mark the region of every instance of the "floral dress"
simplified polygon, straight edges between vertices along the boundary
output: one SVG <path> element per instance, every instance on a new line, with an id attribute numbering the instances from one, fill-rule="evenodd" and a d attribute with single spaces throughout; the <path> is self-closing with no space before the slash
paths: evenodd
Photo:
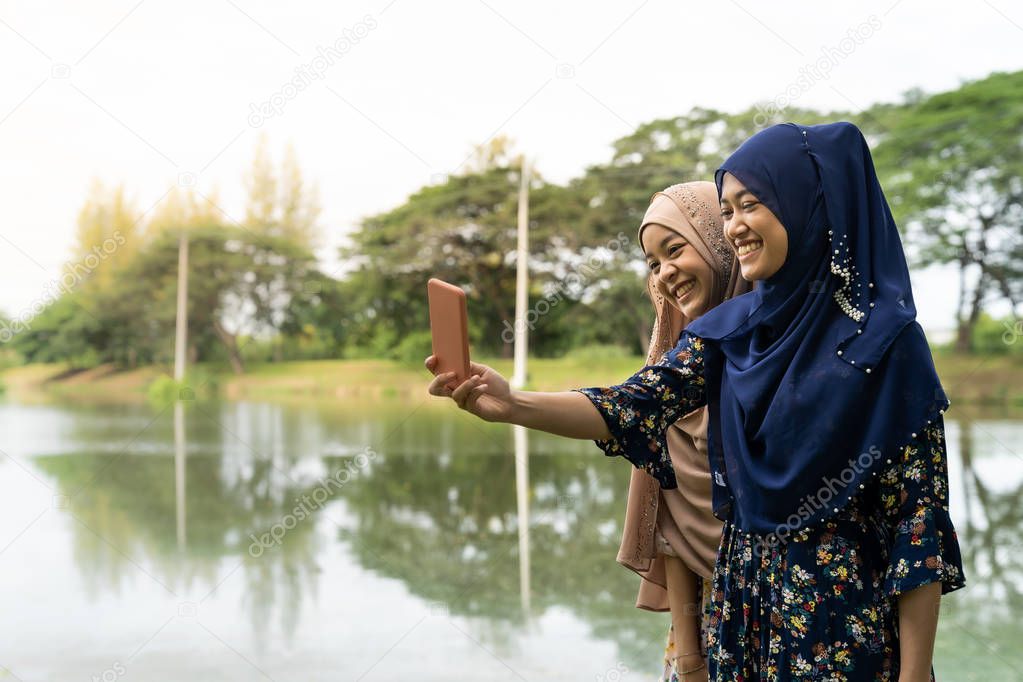
<path id="1" fill-rule="evenodd" d="M 943 594 L 965 586 L 959 546 L 947 509 L 948 491 L 944 430 L 940 419 L 928 426 L 839 512 L 813 527 L 806 527 L 783 543 L 770 543 L 725 521 L 707 607 L 708 671 L 711 680 L 741 682 L 757 680 L 898 681 L 899 661 L 897 596 L 928 583 L 940 582 Z M 608 455 L 621 455 L 668 486 L 675 481 L 663 433 L 675 419 L 705 404 L 703 340 L 685 331 L 679 345 L 617 387 L 575 389 L 587 396 L 603 416 L 613 437 L 595 442 Z"/>

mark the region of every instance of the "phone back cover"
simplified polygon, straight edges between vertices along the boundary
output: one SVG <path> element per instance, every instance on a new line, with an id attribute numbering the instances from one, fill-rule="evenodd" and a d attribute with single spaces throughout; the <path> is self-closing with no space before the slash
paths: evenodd
<path id="1" fill-rule="evenodd" d="M 428 293 L 433 355 L 439 360 L 435 372 L 440 373 L 454 371 L 458 380 L 462 381 L 469 377 L 469 364 L 466 302 L 464 293 L 460 288 L 432 277 L 428 282 Z"/>

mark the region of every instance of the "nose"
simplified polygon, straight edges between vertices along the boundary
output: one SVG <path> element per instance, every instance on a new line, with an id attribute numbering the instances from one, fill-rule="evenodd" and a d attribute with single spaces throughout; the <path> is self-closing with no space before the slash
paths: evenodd
<path id="1" fill-rule="evenodd" d="M 675 278 L 678 270 L 674 264 L 669 261 L 668 262 L 662 263 L 658 272 L 658 277 L 664 284 L 671 284 Z"/>
<path id="2" fill-rule="evenodd" d="M 744 238 L 749 231 L 749 228 L 739 216 L 733 214 L 731 218 L 726 221 L 724 225 L 724 232 L 725 236 L 730 242 L 734 242 L 739 239 Z"/>

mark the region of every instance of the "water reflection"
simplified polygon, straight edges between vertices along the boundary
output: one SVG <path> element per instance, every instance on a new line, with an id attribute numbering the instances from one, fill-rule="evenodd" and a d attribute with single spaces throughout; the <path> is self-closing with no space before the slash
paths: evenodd
<path id="1" fill-rule="evenodd" d="M 1023 605 L 1023 551 L 1023 497 L 1021 491 L 1023 464 L 1023 423 L 1016 421 L 965 418 L 952 423 L 947 433 L 952 451 L 950 478 L 956 522 L 968 584 L 966 589 L 942 602 L 943 625 L 938 644 L 956 652 L 957 671 L 963 679 L 983 679 L 985 672 L 1003 675 L 1011 671 L 1016 679 L 1023 679 L 1023 656 L 1015 644 L 1023 634 L 1023 626 L 1018 615 Z M 962 497 L 956 499 L 957 489 Z"/>
<path id="2" fill-rule="evenodd" d="M 33 464 L 56 481 L 56 492 L 67 500 L 67 513 L 77 522 L 71 526 L 75 563 L 91 596 L 98 598 L 104 589 L 118 593 L 142 570 L 174 596 L 188 594 L 196 585 L 209 594 L 224 577 L 221 569 L 224 559 L 231 559 L 237 573 L 230 579 L 244 581 L 247 598 L 237 605 L 248 617 L 259 647 L 267 644 L 268 625 L 278 618 L 281 631 L 289 641 L 300 617 L 303 593 L 315 595 L 319 575 L 315 558 L 321 550 L 312 523 L 295 525 L 287 531 L 287 540 L 253 560 L 250 535 L 264 533 L 293 510 L 295 500 L 311 494 L 319 485 L 302 474 L 295 461 L 251 452 L 246 456 L 218 456 L 219 437 L 230 437 L 230 427 L 205 430 L 205 438 L 186 461 L 185 410 L 180 402 L 173 410 L 173 458 L 156 455 L 137 456 L 130 450 L 119 452 L 84 451 L 34 458 Z M 217 416 L 196 411 L 188 416 L 195 422 L 206 420 L 217 424 Z M 92 419 L 83 420 L 82 441 L 91 440 Z M 247 422 L 243 411 L 232 422 Z"/>
<path id="3" fill-rule="evenodd" d="M 518 425 L 512 425 L 515 447 L 517 516 L 520 584 L 520 595 L 523 614 L 528 621 L 530 613 L 530 566 L 529 531 L 530 526 L 529 505 L 529 475 L 528 430 Z"/>
<path id="4" fill-rule="evenodd" d="M 447 654 L 417 669 L 423 679 L 449 679 L 452 657 L 529 672 L 544 679 L 576 679 L 623 667 L 636 671 L 655 671 L 667 618 L 634 609 L 635 576 L 615 564 L 628 471 L 621 461 L 604 459 L 589 442 L 563 440 L 432 409 L 331 410 L 240 403 L 181 406 L 156 415 L 144 408 L 23 407 L 0 404 L 0 425 L 16 421 L 20 428 L 10 456 L 51 488 L 69 522 L 45 534 L 31 529 L 23 533 L 0 557 L 0 571 L 10 571 L 14 555 L 57 541 L 71 548 L 69 559 L 50 561 L 41 572 L 45 580 L 80 583 L 89 604 L 114 603 L 115 613 L 146 609 L 163 599 L 172 605 L 193 604 L 204 625 L 275 679 L 317 679 L 290 655 L 335 660 L 351 678 L 370 669 L 386 679 L 391 661 L 438 647 Z M 1010 645 L 1023 635 L 1017 612 L 1021 608 L 1023 420 L 975 419 L 948 423 L 953 508 L 970 586 L 944 600 L 936 666 L 949 679 L 995 678 L 1023 668 L 1019 652 Z M 93 642 L 110 659 L 127 654 L 114 630 Z M 11 611 L 40 608 L 15 591 L 9 598 Z M 160 635 L 169 651 L 181 645 L 169 625 Z M 4 498 L 8 517 L 17 502 Z M 391 646 L 407 651 L 389 657 Z"/>
<path id="5" fill-rule="evenodd" d="M 185 488 L 186 466 L 186 453 L 187 449 L 185 425 L 184 403 L 178 400 L 174 406 L 175 486 L 175 494 L 177 541 L 179 550 L 184 550 L 186 543 L 186 507 Z"/>

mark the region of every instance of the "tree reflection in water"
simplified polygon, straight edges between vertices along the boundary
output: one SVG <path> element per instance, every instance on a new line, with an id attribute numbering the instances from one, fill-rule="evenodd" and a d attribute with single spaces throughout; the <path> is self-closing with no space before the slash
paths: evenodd
<path id="1" fill-rule="evenodd" d="M 959 457 L 960 473 L 949 481 L 952 487 L 959 486 L 962 491 L 964 508 L 956 514 L 958 534 L 968 587 L 942 600 L 942 617 L 937 656 L 945 654 L 949 660 L 948 671 L 960 679 L 978 679 L 985 674 L 998 676 L 1012 673 L 1023 680 L 1023 658 L 1017 644 L 1023 636 L 1023 625 L 1018 615 L 1023 606 L 1023 459 L 1023 449 L 1016 451 L 1023 438 L 995 434 L 1002 425 L 1018 432 L 1020 423 L 973 419 L 968 414 L 965 418 L 950 423 L 947 435 L 951 458 Z"/>
<path id="2" fill-rule="evenodd" d="M 638 578 L 615 563 L 629 472 L 627 462 L 603 457 L 589 441 L 569 441 L 538 433 L 529 433 L 528 601 L 523 598 L 514 444 L 510 426 L 474 424 L 470 419 L 397 410 L 373 415 L 265 405 L 228 404 L 187 409 L 188 443 L 176 474 L 171 421 L 156 423 L 145 442 L 123 454 L 102 444 L 108 435 L 87 419 L 69 437 L 79 451 L 33 458 L 34 465 L 54 479 L 79 523 L 72 524 L 74 560 L 92 597 L 106 590 L 122 594 L 137 577 L 137 563 L 174 593 L 209 593 L 237 566 L 231 580 L 244 580 L 240 605 L 261 647 L 277 627 L 289 644 L 303 617 L 303 603 L 317 599 L 320 576 L 318 561 L 340 541 L 360 568 L 401 582 L 413 597 L 462 622 L 458 627 L 497 652 L 513 648 L 540 620 L 567 612 L 588 625 L 592 637 L 616 643 L 620 660 L 632 670 L 653 670 L 663 645 L 668 618 L 633 608 Z M 959 680 L 982 673 L 1000 679 L 1023 666 L 1015 644 L 1023 634 L 1017 614 L 1023 605 L 1023 502 L 1020 495 L 1023 463 L 1005 443 L 1023 451 L 1021 421 L 1008 421 L 1011 434 L 995 437 L 997 422 L 948 420 L 952 488 L 963 492 L 962 508 L 955 512 L 969 587 L 946 598 L 936 657 L 938 672 Z M 321 486 L 320 478 L 352 465 L 353 454 L 369 445 L 380 454 L 339 490 L 332 488 L 321 510 L 288 530 L 281 544 L 252 557 L 250 534 L 263 534 Z M 355 614 L 354 618 L 380 618 L 380 614 Z M 116 440 L 124 441 L 123 423 Z"/>
<path id="3" fill-rule="evenodd" d="M 90 597 L 97 598 L 103 590 L 122 595 L 138 578 L 140 568 L 174 594 L 210 594 L 232 570 L 231 580 L 245 580 L 243 607 L 260 647 L 266 644 L 275 620 L 289 645 L 305 598 L 316 598 L 318 576 L 317 555 L 322 549 L 312 519 L 293 525 L 281 542 L 253 556 L 251 534 L 261 535 L 294 510 L 297 500 L 321 487 L 316 477 L 300 468 L 296 459 L 277 452 L 240 457 L 224 456 L 226 429 L 205 429 L 201 443 L 189 448 L 186 442 L 175 446 L 187 455 L 176 462 L 171 449 L 167 453 L 91 452 L 34 457 L 35 466 L 56 480 L 58 493 L 68 498 L 68 512 L 73 515 L 73 555 Z M 194 424 L 202 417 L 188 414 Z M 179 497 L 183 491 L 184 509 Z"/>

